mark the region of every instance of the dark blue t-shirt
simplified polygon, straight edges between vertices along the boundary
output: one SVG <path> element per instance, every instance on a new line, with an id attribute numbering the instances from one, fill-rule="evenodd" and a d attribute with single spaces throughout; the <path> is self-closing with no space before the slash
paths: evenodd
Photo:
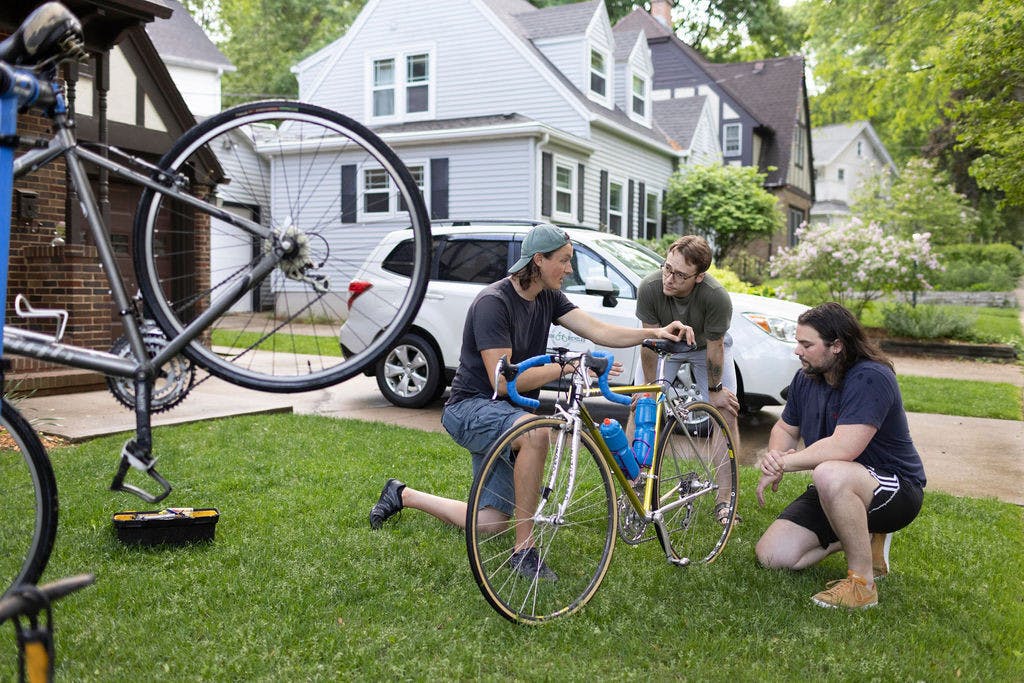
<path id="1" fill-rule="evenodd" d="M 560 290 L 544 290 L 532 301 L 527 301 L 517 293 L 510 279 L 505 278 L 488 286 L 479 293 L 469 308 L 464 329 L 459 366 L 454 377 L 448 405 L 471 397 L 480 396 L 490 398 L 493 394 L 493 388 L 481 355 L 482 350 L 500 348 L 512 348 L 510 362 L 515 363 L 546 352 L 550 325 L 563 315 L 576 308 Z M 522 395 L 537 397 L 539 389 Z"/>
<path id="2" fill-rule="evenodd" d="M 849 369 L 840 388 L 831 388 L 826 381 L 810 378 L 802 370 L 797 372 L 790 386 L 786 404 L 781 417 L 786 424 L 799 427 L 801 437 L 807 447 L 822 438 L 832 435 L 837 425 L 869 424 L 878 430 L 855 461 L 884 473 L 896 474 L 923 487 L 926 481 L 923 464 L 911 438 L 902 399 L 894 373 L 885 365 L 874 361 L 862 360 Z"/>

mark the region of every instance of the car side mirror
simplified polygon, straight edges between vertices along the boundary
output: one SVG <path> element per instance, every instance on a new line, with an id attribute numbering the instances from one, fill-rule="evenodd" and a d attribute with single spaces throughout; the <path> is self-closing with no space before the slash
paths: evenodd
<path id="1" fill-rule="evenodd" d="M 617 297 L 618 291 L 610 279 L 604 276 L 593 276 L 586 279 L 585 283 L 586 291 L 588 295 L 602 296 L 602 306 L 610 308 L 617 306 Z"/>

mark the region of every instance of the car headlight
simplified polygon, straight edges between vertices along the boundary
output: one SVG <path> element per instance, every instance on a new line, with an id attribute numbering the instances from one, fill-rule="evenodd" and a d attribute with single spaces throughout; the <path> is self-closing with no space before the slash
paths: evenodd
<path id="1" fill-rule="evenodd" d="M 755 325 L 766 333 L 783 342 L 792 343 L 796 343 L 796 321 L 786 318 L 772 316 L 756 313 L 742 313 L 743 317 Z"/>

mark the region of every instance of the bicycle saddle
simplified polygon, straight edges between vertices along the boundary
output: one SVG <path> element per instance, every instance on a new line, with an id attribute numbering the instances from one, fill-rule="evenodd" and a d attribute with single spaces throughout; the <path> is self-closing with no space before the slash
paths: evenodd
<path id="1" fill-rule="evenodd" d="M 695 350 L 695 345 L 691 345 L 684 341 L 674 342 L 669 340 L 657 339 L 647 339 L 642 342 L 643 346 L 658 353 L 670 354 L 687 352 Z"/>
<path id="2" fill-rule="evenodd" d="M 59 2 L 49 2 L 40 6 L 27 17 L 13 34 L 0 43 L 0 61 L 17 65 L 34 66 L 55 58 L 62 59 L 71 57 L 78 58 L 85 56 L 83 32 L 79 21 L 72 12 Z"/>

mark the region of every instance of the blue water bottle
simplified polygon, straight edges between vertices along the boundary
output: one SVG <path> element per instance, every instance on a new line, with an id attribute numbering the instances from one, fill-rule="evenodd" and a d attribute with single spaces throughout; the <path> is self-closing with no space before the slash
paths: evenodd
<path id="1" fill-rule="evenodd" d="M 656 401 L 648 393 L 644 393 L 637 401 L 635 409 L 635 422 L 636 426 L 633 444 L 633 451 L 640 466 L 647 467 L 651 466 L 655 433 L 655 427 L 657 407 Z"/>
<path id="2" fill-rule="evenodd" d="M 616 461 L 628 478 L 633 479 L 639 475 L 639 468 L 632 449 L 622 428 L 616 419 L 605 418 L 599 429 Z"/>

